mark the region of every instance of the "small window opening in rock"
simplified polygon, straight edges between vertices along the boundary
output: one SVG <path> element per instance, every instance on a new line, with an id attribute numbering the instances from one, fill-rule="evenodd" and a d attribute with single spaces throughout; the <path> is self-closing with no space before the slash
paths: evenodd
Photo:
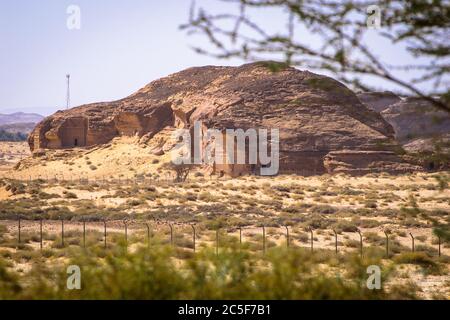
<path id="1" fill-rule="evenodd" d="M 429 170 L 434 170 L 435 169 L 435 165 L 434 162 L 430 162 L 428 165 Z"/>
<path id="2" fill-rule="evenodd" d="M 78 139 L 74 139 L 74 146 L 78 146 Z"/>

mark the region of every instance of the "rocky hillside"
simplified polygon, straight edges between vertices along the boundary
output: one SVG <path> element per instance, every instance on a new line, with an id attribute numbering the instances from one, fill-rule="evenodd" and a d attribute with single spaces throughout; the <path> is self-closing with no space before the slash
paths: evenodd
<path id="1" fill-rule="evenodd" d="M 357 95 L 361 102 L 362 102 L 370 109 L 375 111 L 379 113 L 383 111 L 392 105 L 401 101 L 401 98 L 393 93 L 388 91 L 383 92 L 368 92 L 358 93 Z"/>
<path id="2" fill-rule="evenodd" d="M 397 140 L 403 143 L 420 138 L 425 138 L 438 137 L 442 135 L 450 133 L 450 114 L 433 108 L 428 102 L 421 99 L 409 98 L 405 98 L 382 111 L 381 115 L 393 126 Z"/>
<path id="3" fill-rule="evenodd" d="M 141 144 L 152 145 L 154 154 L 164 155 L 170 148 L 167 137 L 173 128 L 190 128 L 196 120 L 201 120 L 205 128 L 214 128 L 222 130 L 228 128 L 278 128 L 280 132 L 280 172 L 307 174 L 330 172 L 364 173 L 374 171 L 401 171 L 414 169 L 401 161 L 394 152 L 399 147 L 393 139 L 394 130 L 379 114 L 363 105 L 355 94 L 341 83 L 327 77 L 291 68 L 279 67 L 273 69 L 273 62 L 259 62 L 236 67 L 223 67 L 211 66 L 191 68 L 155 81 L 128 97 L 114 102 L 96 103 L 58 112 L 42 121 L 29 136 L 29 144 L 32 151 L 91 146 L 104 144 L 119 136 L 138 136 Z M 237 175 L 250 170 L 247 166 L 239 169 L 231 165 L 224 168 L 225 173 Z"/>
<path id="4" fill-rule="evenodd" d="M 390 92 L 359 93 L 358 96 L 361 101 L 371 109 L 378 112 L 394 129 L 396 139 L 408 153 L 414 155 L 421 165 L 431 170 L 440 168 L 442 169 L 450 167 L 450 114 L 434 108 L 429 102 L 423 99 L 415 98 L 401 98 Z"/>

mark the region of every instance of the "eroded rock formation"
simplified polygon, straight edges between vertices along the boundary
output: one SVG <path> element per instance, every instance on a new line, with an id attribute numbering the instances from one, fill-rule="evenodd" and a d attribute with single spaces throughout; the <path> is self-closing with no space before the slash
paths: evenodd
<path id="1" fill-rule="evenodd" d="M 370 108 L 379 112 L 382 117 L 393 127 L 396 139 L 409 154 L 415 158 L 415 161 L 429 170 L 436 170 L 450 168 L 450 115 L 446 112 L 437 109 L 424 99 L 416 98 L 401 98 L 389 92 L 374 92 L 368 93 L 358 94 L 359 99 Z"/>
<path id="2" fill-rule="evenodd" d="M 191 68 L 152 82 L 127 98 L 113 102 L 89 104 L 66 111 L 60 111 L 42 121 L 28 138 L 31 150 L 89 146 L 106 143 L 117 136 L 134 135 L 141 137 L 141 142 L 154 146 L 153 154 L 162 154 L 170 150 L 166 143 L 173 145 L 168 137 L 172 128 L 192 128 L 194 121 L 201 121 L 205 127 L 223 130 L 230 128 L 240 128 L 244 130 L 251 128 L 278 128 L 280 132 L 280 173 L 316 174 L 334 171 L 355 173 L 366 172 L 371 170 L 380 171 L 385 165 L 393 173 L 397 167 L 402 171 L 410 169 L 394 152 L 399 147 L 393 139 L 394 132 L 391 126 L 376 112 L 366 107 L 351 90 L 331 78 L 288 67 L 274 73 L 265 61 L 236 67 L 211 66 Z M 236 175 L 249 171 L 248 167 L 236 169 L 232 166 L 228 166 L 227 174 Z"/>

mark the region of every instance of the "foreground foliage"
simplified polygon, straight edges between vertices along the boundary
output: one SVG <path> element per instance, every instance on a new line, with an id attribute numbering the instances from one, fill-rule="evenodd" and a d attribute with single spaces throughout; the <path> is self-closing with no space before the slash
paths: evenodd
<path id="1" fill-rule="evenodd" d="M 366 271 L 368 265 L 378 264 L 382 267 L 382 282 L 387 281 L 391 272 L 389 267 L 384 267 L 376 253 L 370 258 L 361 259 L 356 255 L 348 254 L 337 257 L 325 251 L 312 254 L 303 250 L 270 250 L 265 256 L 252 254 L 245 249 L 233 248 L 224 249 L 218 255 L 208 249 L 178 260 L 179 254 L 169 247 L 141 248 L 130 254 L 123 246 L 119 246 L 99 257 L 101 251 L 76 249 L 70 252 L 71 257 L 50 265 L 44 257 L 37 261 L 26 275 L 20 277 L 6 268 L 4 263 L 0 263 L 0 299 L 7 299 L 397 299 L 415 298 L 414 288 L 407 286 L 391 286 L 389 290 L 368 290 L 366 284 L 368 275 Z M 66 273 L 68 265 L 78 265 L 81 269 L 81 290 L 67 290 L 68 273 Z"/>

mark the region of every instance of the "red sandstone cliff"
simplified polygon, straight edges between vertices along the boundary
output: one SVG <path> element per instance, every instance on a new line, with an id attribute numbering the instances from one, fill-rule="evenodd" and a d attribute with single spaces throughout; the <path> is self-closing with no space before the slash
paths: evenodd
<path id="1" fill-rule="evenodd" d="M 137 135 L 150 144 L 155 135 L 172 127 L 191 127 L 195 120 L 201 120 L 206 127 L 219 129 L 234 128 L 278 128 L 280 132 L 280 172 L 293 172 L 307 174 L 340 171 L 355 173 L 387 170 L 391 171 L 408 169 L 394 153 L 398 146 L 393 140 L 394 130 L 378 113 L 367 108 L 350 89 L 331 78 L 292 68 L 285 68 L 276 72 L 271 71 L 266 62 L 248 64 L 238 67 L 221 67 L 211 66 L 191 68 L 155 81 L 126 98 L 114 102 L 89 104 L 65 111 L 60 111 L 42 121 L 29 136 L 30 150 L 80 147 L 106 143 L 116 136 Z M 160 152 L 167 151 L 162 142 Z"/>

